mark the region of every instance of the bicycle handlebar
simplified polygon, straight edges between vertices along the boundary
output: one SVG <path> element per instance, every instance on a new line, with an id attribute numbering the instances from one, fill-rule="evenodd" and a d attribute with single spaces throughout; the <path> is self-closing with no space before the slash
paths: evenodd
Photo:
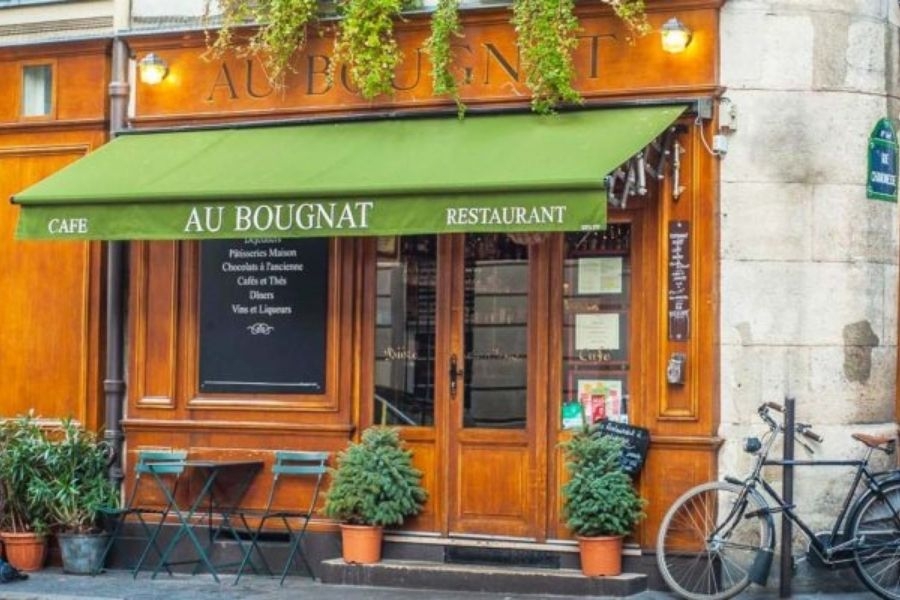
<path id="1" fill-rule="evenodd" d="M 808 439 L 820 443 L 825 439 L 821 435 L 816 433 L 810 429 L 812 425 L 802 423 L 797 425 L 797 432 Z"/>
<path id="2" fill-rule="evenodd" d="M 778 423 L 769 415 L 769 411 L 772 410 L 783 414 L 785 409 L 782 405 L 774 402 L 765 402 L 758 408 L 758 413 L 763 420 L 774 430 L 779 427 Z M 802 423 L 795 424 L 795 432 L 814 442 L 821 443 L 824 438 L 819 434 L 812 431 L 810 424 Z"/>
<path id="3" fill-rule="evenodd" d="M 797 432 L 804 437 L 811 440 L 815 442 L 821 443 L 826 439 L 814 431 L 806 429 L 802 431 L 798 430 Z"/>

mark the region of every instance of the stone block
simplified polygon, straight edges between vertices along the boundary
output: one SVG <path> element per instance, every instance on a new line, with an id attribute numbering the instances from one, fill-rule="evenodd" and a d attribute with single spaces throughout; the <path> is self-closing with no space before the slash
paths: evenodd
<path id="1" fill-rule="evenodd" d="M 809 380 L 809 348 L 801 346 L 759 346 L 722 346 L 721 351 L 722 364 L 721 399 L 722 422 L 752 425 L 757 421 L 756 408 L 764 402 L 772 401 L 781 403 L 786 396 L 795 395 L 804 390 Z"/>
<path id="2" fill-rule="evenodd" d="M 842 13 L 873 18 L 884 18 L 888 13 L 888 5 L 891 4 L 890 0 L 729 0 L 724 4 L 723 12 L 766 12 L 778 14 L 783 13 Z"/>
<path id="3" fill-rule="evenodd" d="M 797 419 L 825 426 L 852 423 L 882 423 L 891 419 L 894 412 L 894 383 L 896 371 L 896 348 L 892 346 L 877 346 L 869 349 L 870 369 L 868 378 L 864 383 L 849 381 L 845 374 L 846 348 L 838 346 L 722 346 L 721 416 L 723 424 L 751 426 L 757 421 L 756 409 L 762 402 L 771 401 L 782 403 L 785 397 L 794 397 L 797 402 Z"/>
<path id="4" fill-rule="evenodd" d="M 865 199 L 864 181 L 856 185 L 819 185 L 814 187 L 812 198 L 812 258 L 817 261 L 856 261 L 861 260 L 884 263 L 896 263 L 898 254 L 898 209 L 896 203 Z"/>
<path id="5" fill-rule="evenodd" d="M 739 130 L 730 137 L 729 153 L 723 160 L 722 181 L 728 181 L 858 185 L 865 182 L 868 137 L 875 123 L 884 116 L 887 106 L 883 96 L 840 92 L 826 93 L 807 93 L 736 90 L 728 95 L 739 107 L 741 118 Z"/>
<path id="6" fill-rule="evenodd" d="M 776 260 L 809 260 L 811 256 L 812 186 L 805 184 L 748 183 L 723 183 L 721 190 L 721 251 L 724 258 L 735 259 Z"/>
<path id="7" fill-rule="evenodd" d="M 730 88 L 798 89 L 811 89 L 813 70 L 814 28 L 812 18 L 808 15 L 734 12 L 725 10 L 722 14 L 720 29 L 721 59 L 721 81 Z"/>
<path id="8" fill-rule="evenodd" d="M 785 345 L 843 345 L 843 327 L 861 321 L 868 321 L 875 332 L 884 329 L 884 271 L 881 266 L 861 263 L 813 263 L 722 260 L 721 265 L 721 326 L 723 330 L 740 327 L 756 344 Z"/>
<path id="9" fill-rule="evenodd" d="M 844 58 L 845 76 L 842 87 L 856 91 L 883 94 L 887 87 L 885 62 L 886 56 L 885 48 L 887 29 L 886 23 L 879 21 L 859 20 L 850 24 L 845 42 L 846 50 Z M 828 29 L 824 29 L 817 23 L 817 45 L 828 47 Z M 829 62 L 840 59 L 840 55 L 820 53 L 817 48 L 816 63 Z"/>
<path id="10" fill-rule="evenodd" d="M 900 303 L 900 295 L 898 295 L 898 266 L 891 264 L 886 264 L 884 267 L 884 302 L 885 324 L 882 335 L 883 345 L 888 346 L 897 346 L 898 342 L 898 322 L 900 322 L 900 315 L 898 315 L 898 303 Z"/>

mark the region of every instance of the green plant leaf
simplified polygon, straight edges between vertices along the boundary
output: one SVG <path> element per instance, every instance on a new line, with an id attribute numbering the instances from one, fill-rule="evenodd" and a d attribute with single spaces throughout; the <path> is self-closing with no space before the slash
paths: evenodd
<path id="1" fill-rule="evenodd" d="M 412 453 L 401 445 L 398 430 L 390 428 L 373 427 L 365 430 L 359 443 L 351 443 L 347 449 L 338 454 L 336 467 L 330 470 L 332 480 L 326 499 L 324 510 L 328 516 L 349 524 L 388 525 L 401 525 L 406 517 L 418 514 L 427 498 L 426 492 L 421 485 L 421 473 L 412 466 Z"/>
<path id="2" fill-rule="evenodd" d="M 570 478 L 562 487 L 563 501 L 563 512 L 568 527 L 579 536 L 625 535 L 631 532 L 636 524 L 645 516 L 643 510 L 646 503 L 635 491 L 630 478 L 621 468 L 621 441 L 613 437 L 596 435 L 584 428 L 562 445 Z"/>

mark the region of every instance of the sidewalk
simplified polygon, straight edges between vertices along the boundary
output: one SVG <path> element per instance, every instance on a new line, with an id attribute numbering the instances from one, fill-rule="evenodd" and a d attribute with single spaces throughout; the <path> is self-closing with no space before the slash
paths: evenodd
<path id="1" fill-rule="evenodd" d="M 67 575 L 57 568 L 48 568 L 30 575 L 28 580 L 0 585 L 0 600 L 235 600 L 242 599 L 265 600 L 294 600 L 299 597 L 308 600 L 495 600 L 500 597 L 506 600 L 559 600 L 565 598 L 584 600 L 585 597 L 546 595 L 519 595 L 327 585 L 321 584 L 304 577 L 289 577 L 281 587 L 276 578 L 245 576 L 237 586 L 231 585 L 230 579 L 218 584 L 208 575 L 191 576 L 186 574 L 163 575 L 151 580 L 147 574 L 142 574 L 135 580 L 128 571 L 110 571 L 96 577 Z M 807 593 L 792 596 L 799 600 L 829 599 L 858 600 L 873 598 L 869 593 Z M 777 587 L 764 590 L 757 589 L 740 597 L 751 599 L 778 598 L 778 591 Z M 667 593 L 650 591 L 629 597 L 635 600 L 670 600 L 676 597 Z"/>

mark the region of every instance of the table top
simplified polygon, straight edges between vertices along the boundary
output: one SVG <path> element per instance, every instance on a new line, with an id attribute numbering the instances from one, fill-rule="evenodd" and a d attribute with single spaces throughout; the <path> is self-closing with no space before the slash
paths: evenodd
<path id="1" fill-rule="evenodd" d="M 170 467 L 174 464 L 180 464 L 186 467 L 206 469 L 221 468 L 254 467 L 260 468 L 264 465 L 264 461 L 260 459 L 188 459 L 175 463 L 168 461 L 156 463 L 150 462 L 147 463 L 147 468 L 151 470 L 156 466 L 165 467 Z"/>
<path id="2" fill-rule="evenodd" d="M 264 463 L 262 459 L 187 459 L 184 463 L 186 467 L 203 468 L 216 468 L 239 467 L 251 467 L 255 466 L 262 467 Z"/>

